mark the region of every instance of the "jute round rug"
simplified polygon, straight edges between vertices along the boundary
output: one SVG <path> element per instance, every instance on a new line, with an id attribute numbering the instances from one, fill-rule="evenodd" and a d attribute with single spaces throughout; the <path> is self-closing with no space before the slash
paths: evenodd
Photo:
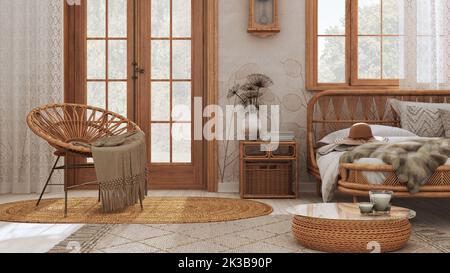
<path id="1" fill-rule="evenodd" d="M 248 200 L 221 198 L 181 197 L 147 197 L 144 202 L 144 211 L 138 205 L 128 208 L 121 212 L 110 214 L 103 213 L 101 207 L 96 198 L 73 198 L 68 200 L 68 216 L 64 217 L 64 199 L 52 199 L 42 200 L 40 206 L 36 208 L 36 201 L 34 200 L 9 203 L 0 205 L 0 221 L 9 222 L 29 223 L 102 224 L 162 224 L 197 223 L 218 222 L 252 218 L 271 214 L 272 210 L 270 206 L 259 202 Z"/>

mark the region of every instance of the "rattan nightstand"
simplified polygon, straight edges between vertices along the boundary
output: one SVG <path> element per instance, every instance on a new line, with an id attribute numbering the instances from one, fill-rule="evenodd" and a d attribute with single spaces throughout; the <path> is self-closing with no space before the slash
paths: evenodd
<path id="1" fill-rule="evenodd" d="M 298 156 L 297 143 L 293 141 L 279 143 L 278 148 L 272 151 L 264 151 L 261 145 L 267 145 L 267 142 L 257 141 L 240 141 L 240 192 L 241 198 L 255 199 L 268 198 L 296 198 L 298 194 Z"/>

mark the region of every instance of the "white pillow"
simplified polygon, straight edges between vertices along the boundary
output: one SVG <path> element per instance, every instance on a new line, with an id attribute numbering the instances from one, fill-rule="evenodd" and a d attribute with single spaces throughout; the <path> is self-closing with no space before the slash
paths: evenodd
<path id="1" fill-rule="evenodd" d="M 379 125 L 370 125 L 372 132 L 374 136 L 387 137 L 417 137 L 417 135 L 411 132 L 401 128 L 389 126 Z M 336 140 L 348 137 L 350 128 L 346 128 L 348 129 L 343 129 L 329 134 L 319 141 L 319 143 L 330 144 L 335 142 Z"/>

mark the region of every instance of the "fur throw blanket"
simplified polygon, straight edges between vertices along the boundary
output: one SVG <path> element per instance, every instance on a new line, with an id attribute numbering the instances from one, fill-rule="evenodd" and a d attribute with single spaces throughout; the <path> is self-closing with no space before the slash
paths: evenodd
<path id="1" fill-rule="evenodd" d="M 413 140 L 405 142 L 393 143 L 385 143 L 381 142 L 364 144 L 342 155 L 339 163 L 352 163 L 357 160 L 363 158 L 376 158 L 380 159 L 387 164 L 392 165 L 395 170 L 397 176 L 400 183 L 405 184 L 411 193 L 418 193 L 420 186 L 424 185 L 433 174 L 437 168 L 445 164 L 450 156 L 450 139 L 428 139 L 426 140 Z"/>

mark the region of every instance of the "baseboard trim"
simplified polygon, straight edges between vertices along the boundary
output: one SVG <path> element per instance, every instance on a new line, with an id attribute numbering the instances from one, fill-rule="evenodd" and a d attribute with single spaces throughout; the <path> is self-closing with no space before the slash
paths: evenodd
<path id="1" fill-rule="evenodd" d="M 221 193 L 239 193 L 239 183 L 235 182 L 226 182 L 224 183 L 219 183 L 218 192 Z M 303 193 L 315 193 L 316 191 L 316 185 L 317 184 L 309 182 L 311 183 L 301 183 L 299 184 L 300 192 Z"/>
<path id="2" fill-rule="evenodd" d="M 316 193 L 317 189 L 316 191 L 317 186 L 315 182 L 312 182 L 308 183 L 300 183 L 299 185 L 301 194 L 302 193 Z"/>
<path id="3" fill-rule="evenodd" d="M 227 183 L 219 183 L 218 191 L 221 193 L 239 193 L 239 183 L 233 182 L 229 182 Z"/>

